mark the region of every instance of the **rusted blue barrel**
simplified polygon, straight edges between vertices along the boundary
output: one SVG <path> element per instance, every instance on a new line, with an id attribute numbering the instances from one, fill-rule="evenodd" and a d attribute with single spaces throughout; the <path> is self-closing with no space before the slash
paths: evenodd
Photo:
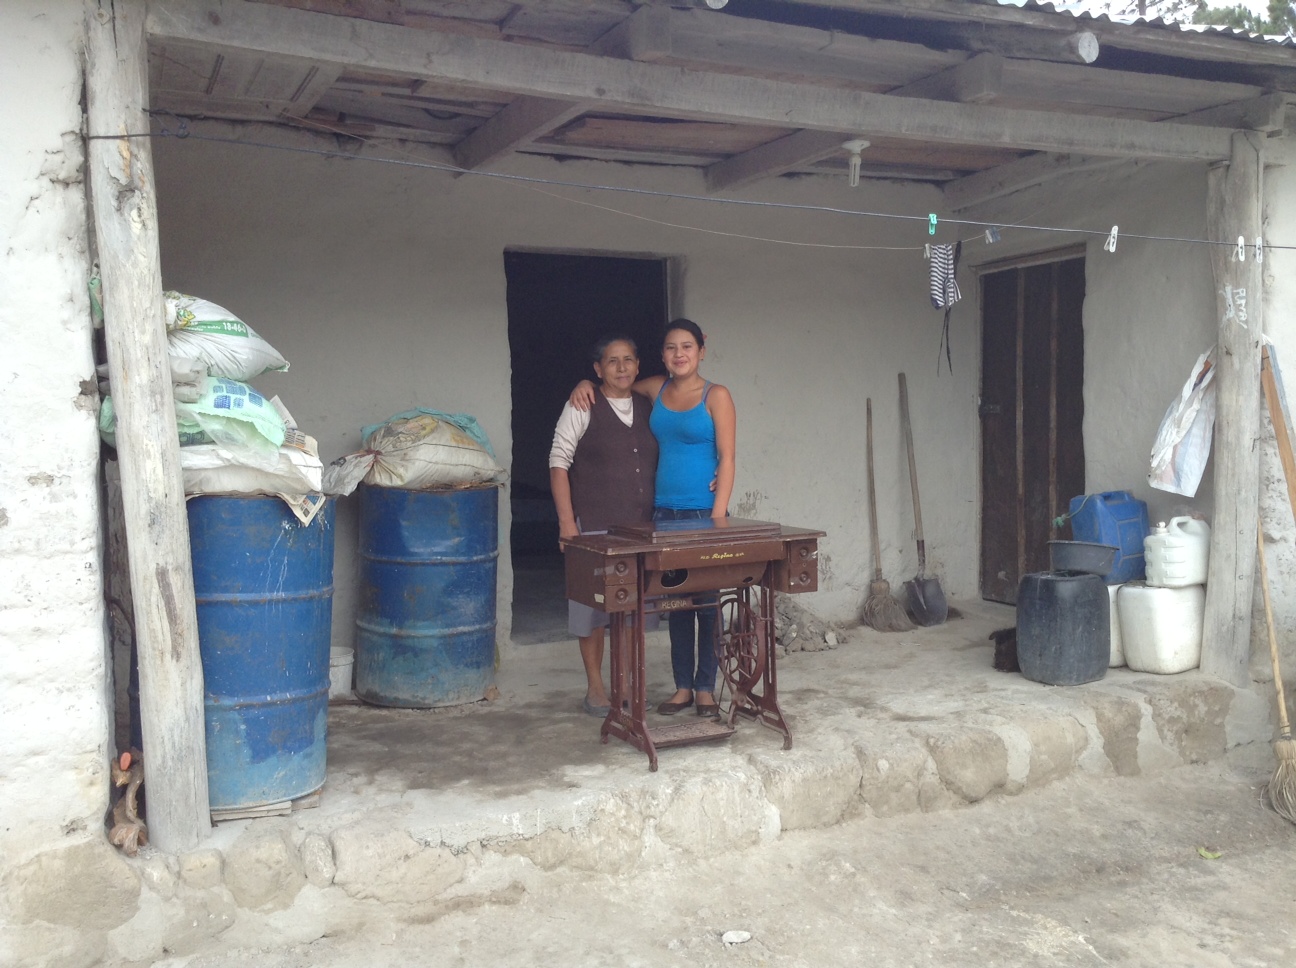
<path id="1" fill-rule="evenodd" d="M 188 512 L 203 678 L 210 806 L 214 811 L 290 801 L 321 788 L 325 779 L 334 539 L 334 505 L 330 500 L 307 526 L 300 523 L 283 501 L 274 497 L 208 495 L 189 499 Z"/>
<path id="2" fill-rule="evenodd" d="M 360 592 L 356 633 L 355 692 L 360 699 L 377 705 L 411 708 L 448 706 L 480 700 L 493 679 L 495 651 L 498 486 L 494 485 L 448 490 L 412 490 L 363 485 L 359 489 Z"/>

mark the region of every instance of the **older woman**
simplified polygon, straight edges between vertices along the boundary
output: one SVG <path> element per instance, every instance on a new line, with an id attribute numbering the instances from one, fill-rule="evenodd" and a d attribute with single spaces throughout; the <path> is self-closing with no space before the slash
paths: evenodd
<path id="1" fill-rule="evenodd" d="M 611 524 L 651 521 L 654 507 L 654 485 L 658 461 L 658 446 L 650 427 L 651 404 L 631 391 L 640 369 L 637 348 L 632 340 L 618 336 L 601 339 L 594 349 L 593 367 L 601 383 L 593 391 L 592 406 L 581 410 L 567 402 L 556 426 L 549 462 L 551 488 L 559 520 L 560 543 L 579 534 L 606 531 Z M 587 677 L 587 691 L 581 707 L 590 715 L 606 716 L 610 706 L 602 675 L 605 629 L 609 622 L 606 614 L 569 600 L 569 632 L 577 637 Z"/>
<path id="2" fill-rule="evenodd" d="M 705 354 L 705 336 L 694 321 L 678 318 L 666 325 L 662 357 L 669 376 L 652 376 L 632 384 L 633 392 L 653 400 L 650 424 L 660 449 L 653 517 L 657 520 L 725 518 L 734 483 L 736 466 L 736 410 L 728 389 L 705 380 L 698 371 Z M 716 614 L 714 608 L 703 607 L 695 611 L 671 611 L 669 621 L 675 693 L 657 707 L 658 714 L 673 715 L 695 704 L 698 717 L 719 718 L 719 708 L 714 694 L 718 666 L 716 652 Z M 594 403 L 592 384 L 582 383 L 573 393 L 569 406 Z M 693 602 L 705 606 L 715 604 L 715 596 L 698 596 Z"/>

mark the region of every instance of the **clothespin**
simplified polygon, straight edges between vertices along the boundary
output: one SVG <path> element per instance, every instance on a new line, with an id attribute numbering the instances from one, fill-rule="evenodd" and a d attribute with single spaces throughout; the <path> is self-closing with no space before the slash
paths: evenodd
<path id="1" fill-rule="evenodd" d="M 1113 225 L 1108 238 L 1104 244 L 1104 249 L 1110 253 L 1115 253 L 1117 246 L 1118 236 L 1119 230 L 1117 225 Z"/>
<path id="2" fill-rule="evenodd" d="M 1262 236 L 1257 236 L 1255 239 L 1255 259 L 1258 264 L 1263 263 L 1264 257 L 1264 250 Z"/>
<path id="3" fill-rule="evenodd" d="M 938 217 L 934 212 L 929 215 L 929 235 L 935 235 L 938 222 Z"/>
<path id="4" fill-rule="evenodd" d="M 931 256 L 931 247 L 930 243 L 924 245 L 924 259 L 930 262 Z"/>
<path id="5" fill-rule="evenodd" d="M 1235 254 L 1235 261 L 1244 262 L 1246 258 L 1246 245 L 1244 236 L 1239 236 L 1237 242 Z"/>
<path id="6" fill-rule="evenodd" d="M 985 242 L 988 244 L 994 244 L 1000 242 L 1000 234 L 997 227 L 992 226 L 986 229 L 984 234 Z"/>

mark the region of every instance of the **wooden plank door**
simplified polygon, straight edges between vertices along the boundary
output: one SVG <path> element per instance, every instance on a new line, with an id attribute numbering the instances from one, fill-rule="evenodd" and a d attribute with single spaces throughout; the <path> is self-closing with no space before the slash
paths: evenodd
<path id="1" fill-rule="evenodd" d="M 981 276 L 982 358 L 981 404 L 982 442 L 981 592 L 984 599 L 1015 604 L 1020 576 L 1048 569 L 1048 540 L 1067 536 L 1052 524 L 1066 510 L 1072 496 L 1084 493 L 1083 402 L 1083 340 L 1084 258 L 1077 257 L 989 271 Z"/>

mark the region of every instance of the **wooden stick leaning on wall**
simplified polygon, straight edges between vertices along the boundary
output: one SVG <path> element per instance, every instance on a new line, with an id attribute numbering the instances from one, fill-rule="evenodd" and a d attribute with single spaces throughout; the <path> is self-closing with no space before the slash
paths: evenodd
<path id="1" fill-rule="evenodd" d="M 147 816 L 151 842 L 170 854 L 194 848 L 210 831 L 202 678 L 190 550 L 164 324 L 156 200 L 149 139 L 124 136 L 148 131 L 143 0 L 86 0 L 88 163 L 95 233 L 102 276 L 109 370 L 117 419 L 117 438 L 140 670 L 141 723 L 147 760 Z"/>
<path id="2" fill-rule="evenodd" d="M 1276 692 L 1279 735 L 1273 746 L 1278 765 L 1266 788 L 1266 794 L 1273 809 L 1286 819 L 1296 824 L 1296 742 L 1292 738 L 1287 711 L 1265 561 L 1263 527 L 1258 520 L 1257 535 L 1258 558 L 1269 647 Z M 1275 380 L 1269 347 L 1263 346 L 1261 362 L 1261 381 L 1266 405 L 1271 418 L 1294 519 L 1296 519 L 1296 463 L 1285 413 Z"/>
<path id="3" fill-rule="evenodd" d="M 1271 605 L 1264 551 L 1263 522 L 1258 522 L 1257 545 L 1268 640 L 1276 692 L 1279 735 L 1273 746 L 1277 762 L 1275 772 L 1266 787 L 1266 794 L 1272 807 L 1282 816 L 1296 824 L 1296 741 L 1292 740 Z M 1261 380 L 1264 399 L 1272 422 L 1290 504 L 1296 520 L 1296 464 L 1284 408 L 1277 388 L 1269 347 L 1263 346 L 1261 356 Z"/>

